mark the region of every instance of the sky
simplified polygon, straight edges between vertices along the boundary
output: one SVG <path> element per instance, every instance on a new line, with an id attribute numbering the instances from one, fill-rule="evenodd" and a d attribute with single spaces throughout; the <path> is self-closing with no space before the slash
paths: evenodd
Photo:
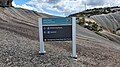
<path id="1" fill-rule="evenodd" d="M 71 14 L 72 14 L 85 10 L 85 6 L 86 4 L 86 9 L 98 8 L 105 7 L 120 6 L 120 0 L 13 0 L 12 5 L 13 3 L 13 6 L 27 9 L 32 10 L 39 12 L 48 14 L 52 15 L 61 16 L 67 16 Z"/>

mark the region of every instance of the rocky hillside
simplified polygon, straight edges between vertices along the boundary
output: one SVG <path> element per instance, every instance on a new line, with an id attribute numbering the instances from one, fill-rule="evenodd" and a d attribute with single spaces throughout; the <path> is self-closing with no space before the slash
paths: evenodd
<path id="1" fill-rule="evenodd" d="M 116 31 L 120 30 L 120 12 L 114 12 L 116 13 L 105 14 L 92 16 L 90 18 L 94 20 L 98 23 L 103 26 L 105 30 L 112 32 L 116 32 Z"/>
<path id="2" fill-rule="evenodd" d="M 120 20 L 119 16 L 120 18 L 120 14 L 119 10 L 120 12 L 120 7 L 116 6 L 118 7 L 113 7 L 99 8 L 89 9 L 85 11 L 77 13 L 70 15 L 72 17 L 74 16 L 78 18 L 78 20 L 77 20 L 79 25 L 84 27 L 85 29 L 86 27 L 87 26 L 87 30 L 88 29 L 95 32 L 101 36 L 110 40 L 118 43 L 119 45 L 120 43 Z M 99 32 L 99 29 L 101 26 L 102 30 L 102 31 Z M 107 11 L 107 13 L 102 12 L 104 11 Z M 114 11 L 115 12 L 110 12 L 110 11 Z M 86 25 L 84 24 L 88 24 Z M 97 11 L 99 12 L 96 12 Z"/>
<path id="3" fill-rule="evenodd" d="M 96 15 L 89 17 L 92 19 L 96 21 L 96 23 L 100 24 L 100 26 L 101 24 L 104 30 L 109 32 L 111 34 L 104 34 L 102 31 L 103 36 L 111 40 L 112 41 L 114 41 L 120 44 L 120 17 L 119 19 L 120 15 L 120 12 L 116 12 L 114 13 L 104 14 L 100 15 Z M 109 37 L 109 35 L 110 35 L 110 36 Z"/>
<path id="4" fill-rule="evenodd" d="M 101 36 L 89 30 L 78 25 L 77 26 L 77 37 L 76 35 L 77 41 L 77 53 L 78 57 L 77 60 L 74 60 L 74 59 L 70 57 L 71 53 L 71 47 L 72 49 L 71 42 L 45 42 L 45 46 L 46 54 L 43 56 L 39 55 L 39 45 L 38 22 L 38 18 L 49 17 L 56 17 L 54 16 L 53 16 L 24 9 L 11 7 L 6 7 L 4 8 L 0 7 L 0 67 L 120 67 L 120 49 L 119 36 L 118 36 L 107 31 L 104 31 L 104 33 L 105 34 Z M 108 36 L 112 38 L 105 38 Z M 90 18 L 93 18 L 97 16 L 94 16 Z M 104 35 L 107 35 L 106 37 Z"/>

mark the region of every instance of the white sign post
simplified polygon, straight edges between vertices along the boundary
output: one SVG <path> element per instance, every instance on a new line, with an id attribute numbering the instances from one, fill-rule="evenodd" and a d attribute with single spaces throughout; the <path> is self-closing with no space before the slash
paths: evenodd
<path id="1" fill-rule="evenodd" d="M 76 17 L 72 17 L 72 53 L 71 57 L 75 58 L 76 59 L 77 59 L 76 48 Z"/>
<path id="2" fill-rule="evenodd" d="M 40 55 L 44 55 L 46 51 L 44 50 L 44 46 L 43 35 L 42 22 L 42 18 L 39 18 L 39 33 L 40 45 L 40 49 L 39 53 Z"/>
<path id="3" fill-rule="evenodd" d="M 72 38 L 72 54 L 71 57 L 75 58 L 75 59 L 77 59 L 77 54 L 76 54 L 76 17 L 72 17 L 72 21 L 71 21 L 72 22 L 71 25 L 72 25 L 72 29 L 70 29 L 70 32 L 72 30 L 72 35 L 71 35 L 72 37 L 71 38 Z M 39 19 L 39 38 L 40 38 L 40 51 L 39 52 L 41 55 L 44 55 L 45 54 L 45 50 L 44 50 L 44 40 L 43 39 L 44 39 L 43 34 L 44 32 L 43 32 L 43 24 L 42 23 L 43 23 L 43 19 L 41 18 Z M 69 20 L 66 20 L 66 18 L 58 18 L 56 19 L 56 18 L 52 18 L 52 19 L 54 19 L 54 21 L 51 21 L 51 17 L 50 20 L 48 20 L 49 18 L 47 18 L 47 22 L 46 22 L 46 20 L 45 20 L 46 23 L 51 23 L 52 24 L 52 22 L 55 22 L 56 24 L 61 24 L 62 22 L 63 24 L 68 24 L 69 23 L 70 24 L 70 21 Z M 63 40 L 64 41 L 64 40 L 71 40 L 67 38 L 67 39 L 65 38 L 64 39 L 59 39 L 59 40 Z M 66 30 L 67 27 L 66 28 L 63 26 L 60 27 L 63 28 L 63 30 Z M 56 30 L 56 32 L 59 32 L 59 29 Z M 54 35 L 59 34 L 59 33 L 54 33 Z M 47 32 L 46 27 L 44 27 L 45 29 L 44 31 L 46 30 Z M 64 31 L 64 34 L 66 34 L 65 31 Z M 51 27 L 51 28 L 54 28 L 54 27 Z M 68 27 L 68 28 L 71 28 L 71 27 Z M 51 32 L 52 30 L 48 32 Z M 60 19 L 59 21 L 58 19 Z M 61 21 L 61 19 L 63 20 Z M 50 36 L 48 36 L 49 38 Z M 60 38 L 62 37 L 60 36 Z M 48 26 L 50 27 L 49 25 Z M 64 21 L 63 21 L 64 20 Z M 56 29 L 56 28 L 55 28 Z M 68 29 L 67 29 L 68 30 Z M 68 33 L 68 32 L 67 32 Z M 52 33 L 51 33 L 52 34 Z M 69 33 L 70 34 L 70 33 Z M 50 35 L 50 34 L 49 35 Z M 67 34 L 68 35 L 68 34 Z M 44 35 L 45 36 L 45 35 Z M 47 36 L 47 35 L 46 35 Z"/>

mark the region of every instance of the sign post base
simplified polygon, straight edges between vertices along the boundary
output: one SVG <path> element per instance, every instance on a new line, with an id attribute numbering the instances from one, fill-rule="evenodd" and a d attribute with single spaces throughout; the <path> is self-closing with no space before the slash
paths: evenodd
<path id="1" fill-rule="evenodd" d="M 43 55 L 47 52 L 45 51 L 43 52 L 39 52 L 39 55 Z"/>
<path id="2" fill-rule="evenodd" d="M 77 55 L 73 56 L 72 54 L 71 56 L 72 58 L 77 59 Z"/>

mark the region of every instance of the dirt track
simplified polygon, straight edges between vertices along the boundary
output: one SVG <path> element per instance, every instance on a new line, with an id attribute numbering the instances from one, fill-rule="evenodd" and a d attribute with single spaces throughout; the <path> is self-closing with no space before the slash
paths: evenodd
<path id="1" fill-rule="evenodd" d="M 70 57 L 71 51 L 71 42 L 49 42 L 45 43 L 45 49 L 47 53 L 46 52 L 45 56 L 40 56 L 38 53 L 39 50 L 38 25 L 37 21 L 38 17 L 50 17 L 50 15 L 36 13 L 36 12 L 26 10 L 22 9 L 12 8 L 4 8 L 6 9 L 0 8 L 0 50 L 0 67 L 120 67 L 120 44 L 113 41 L 113 42 L 98 35 L 97 35 L 94 33 L 87 30 L 77 26 L 77 48 L 77 52 L 78 58 L 79 59 L 75 60 Z M 83 34 L 79 32 L 82 31 L 84 31 L 82 32 L 87 34 Z"/>

